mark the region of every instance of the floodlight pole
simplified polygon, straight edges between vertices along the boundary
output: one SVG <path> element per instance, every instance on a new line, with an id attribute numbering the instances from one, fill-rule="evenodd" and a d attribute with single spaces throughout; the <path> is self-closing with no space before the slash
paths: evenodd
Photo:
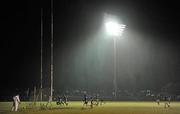
<path id="1" fill-rule="evenodd" d="M 40 81 L 41 79 L 40 86 L 40 101 L 42 101 L 42 84 L 43 70 L 43 10 L 41 7 L 41 77 Z"/>
<path id="2" fill-rule="evenodd" d="M 126 26 L 122 24 L 118 24 L 115 20 L 114 23 L 112 19 L 111 21 L 105 23 L 107 31 L 112 37 L 113 39 L 114 53 L 114 65 L 113 69 L 114 69 L 113 75 L 114 73 L 113 82 L 113 94 L 115 99 L 117 99 L 117 93 L 118 89 L 117 82 L 117 62 L 116 64 L 117 58 L 116 59 L 117 55 L 116 48 L 117 50 L 116 44 L 116 40 L 119 35 L 119 37 L 121 36 L 123 31 L 125 27 Z"/>
<path id="3" fill-rule="evenodd" d="M 54 100 L 53 99 L 53 0 L 51 0 L 51 67 L 50 65 L 51 69 L 51 82 L 50 95 L 50 101 Z"/>
<path id="4" fill-rule="evenodd" d="M 117 56 L 116 53 L 116 37 L 113 37 L 114 45 L 114 77 L 113 81 L 114 91 L 114 96 L 116 100 L 117 98 L 117 69 L 116 56 Z"/>

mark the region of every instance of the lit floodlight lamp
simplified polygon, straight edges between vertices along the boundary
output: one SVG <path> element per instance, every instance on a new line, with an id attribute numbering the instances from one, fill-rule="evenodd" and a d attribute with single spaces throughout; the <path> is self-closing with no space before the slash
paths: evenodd
<path id="1" fill-rule="evenodd" d="M 119 23 L 115 21 L 109 21 L 105 23 L 106 30 L 109 35 L 114 36 L 121 36 L 126 26 L 126 25 L 121 24 L 117 24 Z"/>

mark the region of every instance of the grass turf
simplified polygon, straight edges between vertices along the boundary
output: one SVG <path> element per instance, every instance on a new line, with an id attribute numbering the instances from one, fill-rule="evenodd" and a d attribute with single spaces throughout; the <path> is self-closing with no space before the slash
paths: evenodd
<path id="1" fill-rule="evenodd" d="M 17 112 L 11 112 L 10 109 L 11 111 L 12 102 L 0 102 L 0 114 L 24 114 L 86 114 L 84 113 L 89 114 L 180 114 L 180 102 L 172 102 L 170 108 L 164 108 L 164 104 L 163 102 L 158 106 L 156 102 L 107 102 L 101 106 L 95 106 L 91 109 L 89 105 L 86 107 L 87 106 L 83 106 L 83 102 L 69 102 L 69 105 L 67 106 L 58 106 L 53 102 L 51 107 L 43 109 L 40 110 L 39 107 L 40 107 L 40 103 L 38 102 L 37 102 L 35 107 L 32 106 L 30 102 L 23 102 L 20 104 L 19 111 Z M 41 103 L 43 104 L 46 104 L 46 102 Z"/>

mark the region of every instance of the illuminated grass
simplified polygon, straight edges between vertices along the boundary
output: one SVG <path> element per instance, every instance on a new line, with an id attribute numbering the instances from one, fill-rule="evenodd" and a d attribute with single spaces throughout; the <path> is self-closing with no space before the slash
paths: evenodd
<path id="1" fill-rule="evenodd" d="M 37 103 L 35 108 L 33 110 L 29 102 L 22 102 L 20 106 L 20 108 L 18 112 L 10 112 L 11 107 L 12 103 L 8 102 L 0 102 L 0 113 L 5 114 L 28 114 L 180 114 L 180 102 L 172 102 L 170 108 L 164 108 L 164 103 L 161 103 L 159 107 L 155 102 L 107 102 L 101 106 L 94 106 L 93 110 L 92 108 L 91 110 L 90 106 L 84 107 L 82 102 L 69 102 L 69 105 L 67 106 L 57 106 L 54 101 L 53 103 L 51 109 L 46 109 L 40 110 L 36 108 L 38 107 L 39 109 L 39 102 Z M 43 104 L 46 104 L 46 102 L 43 102 Z"/>

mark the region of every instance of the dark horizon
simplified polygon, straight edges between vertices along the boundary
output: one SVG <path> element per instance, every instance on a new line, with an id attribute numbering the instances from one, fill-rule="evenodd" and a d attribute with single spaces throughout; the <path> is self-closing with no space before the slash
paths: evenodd
<path id="1" fill-rule="evenodd" d="M 179 21 L 179 8 L 175 2 L 142 1 L 142 0 L 134 2 L 129 0 L 125 1 L 116 1 L 110 0 L 100 1 L 76 0 L 78 1 L 64 0 L 60 1 L 54 0 L 54 82 L 55 91 L 69 89 L 84 88 L 92 90 L 97 89 L 112 89 L 113 73 L 113 43 L 112 39 L 107 37 L 104 31 L 103 21 L 105 13 L 111 14 L 117 16 L 127 27 L 121 39 L 117 40 L 117 66 L 118 70 L 117 75 L 118 89 L 130 89 L 134 88 L 139 89 L 147 89 L 158 90 L 160 89 L 169 83 L 174 83 L 179 84 L 180 78 L 180 57 L 179 48 L 180 50 L 179 30 L 180 26 Z M 43 58 L 43 87 L 47 88 L 50 87 L 50 0 L 38 2 L 34 0 L 29 0 L 27 1 L 13 1 L 5 3 L 6 9 L 2 14 L 3 18 L 3 32 L 1 53 L 2 67 L 1 69 L 3 73 L 1 76 L 1 94 L 8 92 L 15 91 L 15 89 L 26 89 L 40 86 L 40 40 L 41 8 L 43 8 L 44 33 Z"/>

